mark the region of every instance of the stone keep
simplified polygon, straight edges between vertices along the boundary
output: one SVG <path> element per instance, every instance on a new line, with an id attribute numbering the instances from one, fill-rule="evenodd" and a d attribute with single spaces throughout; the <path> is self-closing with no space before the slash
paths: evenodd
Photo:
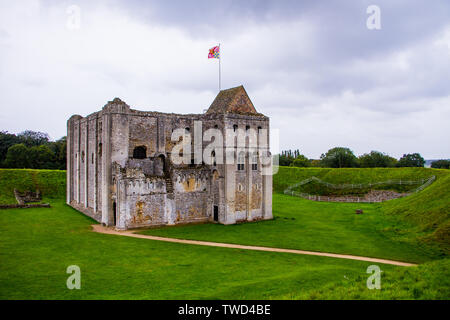
<path id="1" fill-rule="evenodd" d="M 239 161 L 207 164 L 193 160 L 190 164 L 174 164 L 170 155 L 176 142 L 172 141 L 172 131 L 181 128 L 193 134 L 192 145 L 207 129 L 214 128 L 223 132 L 224 160 L 231 150 L 224 148 L 228 138 L 224 132 L 247 132 L 251 129 L 266 133 L 269 142 L 269 118 L 256 111 L 243 86 L 234 88 L 220 91 L 206 113 L 185 115 L 133 110 L 124 102 L 117 98 L 107 103 L 102 110 L 84 117 L 75 114 L 67 121 L 67 203 L 76 209 L 104 224 L 120 229 L 210 221 L 225 224 L 266 219 L 272 219 L 272 174 L 263 175 L 261 159 L 250 152 L 243 153 L 235 148 L 232 152 Z M 203 149 L 211 142 L 204 141 L 200 144 Z M 195 124 L 201 123 L 200 131 Z"/>

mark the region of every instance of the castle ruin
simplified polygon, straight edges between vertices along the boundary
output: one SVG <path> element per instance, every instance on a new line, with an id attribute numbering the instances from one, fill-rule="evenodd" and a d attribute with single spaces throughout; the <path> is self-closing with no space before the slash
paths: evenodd
<path id="1" fill-rule="evenodd" d="M 103 224 L 121 229 L 200 222 L 215 222 L 225 224 L 266 219 L 272 219 L 272 190 L 271 157 L 268 146 L 269 140 L 269 118 L 257 112 L 242 85 L 235 88 L 220 91 L 208 110 L 202 114 L 176 114 L 133 110 L 124 102 L 117 98 L 107 103 L 102 110 L 84 117 L 75 114 L 67 121 L 67 203 L 73 207 Z M 182 136 L 175 136 L 182 129 Z M 182 158 L 182 162 L 173 160 Z"/>

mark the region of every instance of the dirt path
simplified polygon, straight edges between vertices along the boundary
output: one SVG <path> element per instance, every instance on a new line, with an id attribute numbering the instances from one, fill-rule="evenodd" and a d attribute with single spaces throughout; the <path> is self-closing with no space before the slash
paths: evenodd
<path id="1" fill-rule="evenodd" d="M 206 241 L 190 240 L 179 239 L 137 234 L 130 230 L 120 231 L 110 228 L 104 227 L 100 224 L 92 225 L 94 231 L 100 233 L 124 236 L 152 240 L 169 242 L 186 244 L 207 246 L 229 248 L 249 250 L 274 252 L 278 252 L 298 254 L 330 257 L 363 261 L 401 266 L 416 266 L 416 264 L 384 259 L 366 257 L 342 254 L 327 253 L 292 249 L 275 248 L 267 247 L 234 244 L 211 242 Z"/>

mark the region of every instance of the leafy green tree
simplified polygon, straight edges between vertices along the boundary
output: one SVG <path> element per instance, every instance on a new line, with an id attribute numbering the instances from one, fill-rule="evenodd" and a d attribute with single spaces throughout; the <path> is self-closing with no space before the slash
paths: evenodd
<path id="1" fill-rule="evenodd" d="M 43 132 L 39 132 L 28 130 L 22 132 L 17 135 L 25 145 L 29 147 L 36 146 L 37 146 L 48 143 L 50 139 L 48 134 Z"/>
<path id="2" fill-rule="evenodd" d="M 298 167 L 309 167 L 311 166 L 310 161 L 308 158 L 301 154 L 297 156 L 292 163 L 291 166 Z"/>
<path id="3" fill-rule="evenodd" d="M 34 146 L 28 149 L 30 154 L 29 161 L 32 168 L 39 169 L 58 169 L 58 164 L 55 160 L 55 155 L 52 151 L 49 146 L 45 145 L 38 146 Z"/>
<path id="4" fill-rule="evenodd" d="M 397 161 L 395 158 L 391 157 L 386 154 L 376 151 L 372 151 L 368 154 L 364 154 L 359 157 L 359 162 L 360 166 L 365 168 L 372 167 L 394 167 Z"/>
<path id="5" fill-rule="evenodd" d="M 67 146 L 66 137 L 63 137 L 55 142 L 49 141 L 49 135 L 46 133 L 27 130 L 17 135 L 3 131 L 0 132 L 0 167 L 24 168 L 51 169 L 66 169 L 66 150 Z M 8 161 L 6 161 L 9 148 L 20 144 L 27 149 L 28 156 L 19 154 L 25 150 L 21 147 L 12 148 Z"/>
<path id="6" fill-rule="evenodd" d="M 30 157 L 29 148 L 28 148 L 23 144 L 17 144 L 8 148 L 8 149 L 5 161 L 5 166 L 11 168 L 30 168 Z"/>
<path id="7" fill-rule="evenodd" d="M 0 134 L 0 166 L 4 166 L 4 162 L 6 158 L 7 152 L 10 147 L 16 144 L 20 144 L 22 141 L 22 139 L 18 137 L 14 134 L 9 133 L 6 131 L 1 131 Z"/>
<path id="8" fill-rule="evenodd" d="M 292 150 L 288 150 L 282 151 L 281 155 L 279 155 L 279 165 L 282 166 L 293 166 L 296 159 L 300 159 L 301 161 L 297 161 L 297 166 L 303 167 L 308 165 L 305 165 L 309 161 L 305 156 L 301 154 L 299 150 L 298 149 L 293 151 Z M 302 165 L 302 160 L 304 164 L 304 165 Z"/>
<path id="9" fill-rule="evenodd" d="M 399 160 L 396 165 L 398 167 L 423 167 L 425 163 L 425 161 L 422 156 L 418 153 L 415 153 L 411 154 L 404 154 Z"/>
<path id="10" fill-rule="evenodd" d="M 293 152 L 292 150 L 285 150 L 284 152 L 283 150 L 279 158 L 279 165 L 282 166 L 290 166 L 294 160 L 296 151 Z"/>
<path id="11" fill-rule="evenodd" d="M 54 142 L 51 142 L 48 144 L 53 153 L 54 153 L 55 157 L 56 168 L 61 170 L 65 170 L 66 168 L 66 153 L 67 143 L 66 138 L 65 136 L 60 139 Z"/>
<path id="12" fill-rule="evenodd" d="M 436 160 L 438 161 L 433 161 L 431 164 L 431 168 L 442 169 L 450 169 L 450 160 Z"/>
<path id="13" fill-rule="evenodd" d="M 357 159 L 353 152 L 348 148 L 340 147 L 336 147 L 327 151 L 327 153 L 321 155 L 321 163 L 323 167 L 339 168 L 352 167 L 357 167 L 358 163 Z"/>

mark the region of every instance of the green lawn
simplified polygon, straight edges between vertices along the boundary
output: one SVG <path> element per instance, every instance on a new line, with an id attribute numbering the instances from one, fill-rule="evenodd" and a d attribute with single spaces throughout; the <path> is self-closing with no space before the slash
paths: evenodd
<path id="1" fill-rule="evenodd" d="M 229 226 L 210 224 L 181 226 L 148 230 L 144 233 L 185 238 L 331 252 L 346 253 L 424 263 L 417 267 L 406 268 L 380 264 L 382 271 L 381 290 L 370 290 L 366 288 L 367 268 L 371 263 L 333 258 L 177 244 L 94 233 L 90 226 L 94 221 L 64 204 L 64 171 L 34 170 L 0 170 L 0 203 L 10 203 L 13 188 L 40 188 L 52 208 L 20 209 L 0 210 L 0 299 L 450 299 L 450 261 L 445 254 L 448 243 L 448 212 L 450 175 L 440 174 L 438 180 L 425 190 L 413 196 L 380 204 L 350 204 L 315 202 L 275 193 L 273 205 L 275 220 Z M 81 269 L 82 290 L 70 290 L 66 288 L 66 267 L 77 264 Z M 355 208 L 364 208 L 364 215 L 354 215 Z"/>
<path id="2" fill-rule="evenodd" d="M 426 263 L 418 267 L 406 268 L 380 264 L 382 271 L 381 290 L 369 290 L 366 286 L 367 277 L 366 270 L 371 263 L 333 258 L 197 246 L 162 242 L 94 233 L 90 229 L 92 220 L 60 202 L 52 202 L 53 208 L 0 210 L 0 299 L 311 299 L 450 299 L 450 286 L 449 259 Z M 81 290 L 70 290 L 66 288 L 66 268 L 70 265 L 78 265 L 81 269 Z"/>
<path id="3" fill-rule="evenodd" d="M 367 276 L 365 272 L 369 263 L 339 259 L 276 253 L 186 245 L 94 233 L 90 231 L 90 225 L 95 222 L 60 202 L 53 202 L 53 208 L 29 209 L 25 210 L 13 209 L 0 211 L 0 299 L 251 299 L 282 298 L 287 295 L 305 293 L 330 283 L 338 283 L 343 279 L 361 277 L 363 285 Z M 70 265 L 77 265 L 81 268 L 82 290 L 67 290 L 65 269 Z M 402 267 L 380 265 L 387 272 L 398 272 Z"/>
<path id="4" fill-rule="evenodd" d="M 266 246 L 358 255 L 412 262 L 423 262 L 440 257 L 440 252 L 422 244 L 416 241 L 399 241 L 397 234 L 389 229 L 393 226 L 397 228 L 403 227 L 397 220 L 390 216 L 383 214 L 379 204 L 361 204 L 316 202 L 285 195 L 273 194 L 273 211 L 275 219 L 271 221 L 265 221 L 235 225 L 207 224 L 156 228 L 143 231 L 140 233 L 169 237 Z M 365 214 L 359 215 L 355 214 L 356 208 L 362 208 Z"/>

